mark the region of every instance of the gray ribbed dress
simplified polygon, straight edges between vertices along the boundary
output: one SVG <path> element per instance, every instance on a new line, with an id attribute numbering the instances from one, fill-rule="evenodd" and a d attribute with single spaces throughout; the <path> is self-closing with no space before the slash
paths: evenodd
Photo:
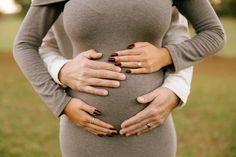
<path id="1" fill-rule="evenodd" d="M 104 114 L 98 118 L 114 125 L 118 130 L 122 122 L 142 110 L 146 106 L 140 105 L 136 102 L 136 98 L 153 90 L 161 85 L 164 79 L 163 68 L 159 71 L 149 74 L 144 74 L 128 75 L 126 80 L 121 82 L 120 88 L 109 88 L 109 96 L 104 97 L 78 92 L 68 89 L 65 91 L 59 86 L 53 82 L 45 67 L 38 53 L 38 49 L 41 44 L 43 38 L 62 11 L 65 30 L 71 40 L 73 47 L 73 55 L 75 56 L 79 53 L 87 50 L 93 48 L 105 54 L 101 60 L 106 62 L 110 54 L 118 50 L 126 49 L 127 45 L 139 41 L 146 41 L 151 43 L 158 47 L 161 47 L 162 40 L 171 22 L 172 4 L 171 0 L 119 0 L 115 1 L 109 0 L 98 0 L 94 1 L 88 0 L 34 0 L 17 36 L 14 49 L 14 56 L 17 62 L 37 92 L 45 101 L 56 116 L 60 116 L 65 106 L 72 97 L 80 98 L 87 103 L 94 106 Z M 174 125 L 170 115 L 163 125 L 143 135 L 127 137 L 122 136 L 108 137 L 98 137 L 78 127 L 69 120 L 67 116 L 63 115 L 60 118 L 60 140 L 62 153 L 64 157 L 169 157 L 175 157 L 176 147 L 176 139 Z M 174 3 L 180 11 L 192 23 L 198 34 L 196 37 L 188 41 L 175 45 L 167 45 L 173 60 L 173 65 L 166 67 L 170 70 L 177 71 L 193 65 L 203 59 L 207 56 L 214 53 L 224 45 L 225 38 L 223 29 L 215 13 L 207 0 L 179 0 Z"/>

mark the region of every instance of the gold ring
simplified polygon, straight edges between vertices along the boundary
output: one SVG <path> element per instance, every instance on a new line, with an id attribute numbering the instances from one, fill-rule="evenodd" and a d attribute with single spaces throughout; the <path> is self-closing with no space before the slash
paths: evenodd
<path id="1" fill-rule="evenodd" d="M 152 126 L 150 123 L 147 123 L 146 125 L 149 130 Z"/>
<path id="2" fill-rule="evenodd" d="M 90 122 L 92 124 L 94 124 L 95 120 L 95 118 L 93 117 Z"/>

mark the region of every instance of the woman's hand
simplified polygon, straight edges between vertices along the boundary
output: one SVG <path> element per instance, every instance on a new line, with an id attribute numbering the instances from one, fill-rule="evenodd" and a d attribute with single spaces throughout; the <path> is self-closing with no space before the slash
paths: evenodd
<path id="1" fill-rule="evenodd" d="M 64 112 L 64 114 L 68 116 L 71 121 L 79 127 L 84 129 L 96 135 L 101 136 L 112 136 L 118 134 L 117 130 L 115 129 L 114 128 L 112 125 L 102 121 L 97 118 L 93 117 L 96 116 L 98 116 L 102 114 L 101 112 L 96 109 L 96 108 L 87 104 L 86 103 L 79 99 L 72 98 L 70 102 L 68 103 L 63 112 Z"/>
<path id="2" fill-rule="evenodd" d="M 113 87 L 119 87 L 121 83 L 117 80 L 123 80 L 126 78 L 125 74 L 121 73 L 121 68 L 112 64 L 100 61 L 96 61 L 95 59 L 98 59 L 102 57 L 102 53 L 98 53 L 94 50 L 92 49 L 81 53 L 69 62 L 64 65 L 61 69 L 59 73 L 59 80 L 64 84 L 75 90 L 88 93 L 105 96 L 108 95 L 108 91 L 104 89 L 99 88 L 95 88 L 94 86 Z M 109 80 L 112 79 L 114 80 Z"/>
<path id="3" fill-rule="evenodd" d="M 111 56 L 109 59 L 110 62 L 115 62 L 115 65 L 128 68 L 132 68 L 125 71 L 128 73 L 132 73 L 136 74 L 143 73 L 151 73 L 159 70 L 163 67 L 172 64 L 172 59 L 170 55 L 168 50 L 165 48 L 158 48 L 151 44 L 147 42 L 136 42 L 136 43 L 129 45 L 127 50 L 118 51 L 111 54 Z"/>
<path id="4" fill-rule="evenodd" d="M 178 105 L 179 101 L 179 98 L 172 91 L 167 88 L 163 87 L 159 87 L 159 88 L 153 91 L 152 92 L 137 98 L 137 101 L 142 104 L 146 104 L 150 102 L 151 102 L 146 108 L 132 117 L 122 123 L 121 126 L 120 134 L 128 136 L 133 135 L 135 134 L 140 135 L 153 129 L 159 126 L 164 123 L 166 119 L 174 108 Z"/>

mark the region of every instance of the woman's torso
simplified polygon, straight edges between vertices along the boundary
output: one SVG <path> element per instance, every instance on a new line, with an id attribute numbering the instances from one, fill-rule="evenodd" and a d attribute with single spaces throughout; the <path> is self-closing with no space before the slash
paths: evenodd
<path id="1" fill-rule="evenodd" d="M 73 48 L 73 56 L 75 56 L 79 53 L 93 48 L 103 53 L 102 61 L 108 62 L 108 58 L 112 52 L 125 49 L 131 43 L 143 41 L 149 42 L 158 47 L 161 47 L 162 39 L 169 27 L 172 13 L 171 4 L 172 4 L 170 0 L 134 0 L 130 1 L 122 0 L 113 1 L 109 0 L 98 0 L 94 1 L 90 0 L 71 0 L 66 3 L 63 14 L 63 18 L 65 30 L 71 41 Z M 80 98 L 81 99 L 90 105 L 97 107 L 97 109 L 102 111 L 103 114 L 100 118 L 114 125 L 119 128 L 121 122 L 137 113 L 143 109 L 146 105 L 140 105 L 136 102 L 136 98 L 153 90 L 160 86 L 163 82 L 164 74 L 162 70 L 149 74 L 128 74 L 126 80 L 121 82 L 121 86 L 118 88 L 105 88 L 109 90 L 109 95 L 105 97 L 74 91 L 70 89 L 67 91 L 71 96 Z M 123 72 L 126 70 L 124 67 Z"/>

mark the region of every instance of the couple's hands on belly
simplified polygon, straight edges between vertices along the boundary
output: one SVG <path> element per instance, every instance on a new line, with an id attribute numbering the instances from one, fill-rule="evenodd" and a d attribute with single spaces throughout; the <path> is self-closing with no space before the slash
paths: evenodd
<path id="1" fill-rule="evenodd" d="M 112 53 L 109 59 L 110 62 L 115 62 L 115 65 L 119 65 L 120 67 L 131 68 L 126 71 L 126 72 L 135 74 L 148 73 L 156 72 L 157 71 L 164 67 L 173 63 L 171 56 L 167 48 L 158 48 L 150 43 L 148 42 L 137 42 L 128 46 L 128 49 L 115 52 Z"/>
<path id="2" fill-rule="evenodd" d="M 171 61 L 167 59 L 163 62 L 154 67 L 151 66 L 159 61 L 161 57 L 169 56 L 165 54 L 160 54 L 155 57 L 156 53 L 162 53 L 160 52 L 156 52 L 157 48 L 146 42 L 140 42 L 129 46 L 130 50 L 118 51 L 114 56 L 114 52 L 111 56 L 117 60 L 128 59 L 127 62 L 115 62 L 115 65 L 95 60 L 102 58 L 102 54 L 92 49 L 81 53 L 72 60 L 63 66 L 59 73 L 59 80 L 64 84 L 68 86 L 74 90 L 92 94 L 105 96 L 108 95 L 108 91 L 94 86 L 111 87 L 119 87 L 120 82 L 118 81 L 126 79 L 125 75 L 121 73 L 121 68 L 117 66 L 133 68 L 136 69 L 130 69 L 132 73 L 150 73 L 158 70 L 165 64 L 170 64 Z M 149 121 L 153 124 L 152 129 L 163 123 L 164 121 L 177 103 L 176 102 L 178 98 L 174 93 L 165 89 L 159 88 L 142 97 L 146 100 L 138 102 L 143 103 L 151 102 L 149 106 L 139 113 L 122 123 L 122 130 L 119 132 L 126 135 L 141 134 L 148 131 L 144 123 L 150 118 Z M 105 135 L 110 136 L 117 134 L 117 130 L 112 130 L 113 126 L 96 118 L 94 122 L 96 123 L 91 125 L 91 120 L 98 114 L 94 114 L 95 108 L 84 102 L 82 100 L 73 98 L 67 105 L 64 110 L 64 112 L 77 126 L 81 127 L 94 134 L 101 136 Z M 145 67 L 134 67 L 138 64 L 133 60 L 140 62 Z M 143 61 L 139 57 L 145 57 Z M 137 51 L 139 55 L 134 55 Z"/>
<path id="3" fill-rule="evenodd" d="M 169 89 L 165 87 L 160 87 L 145 95 L 138 97 L 137 100 L 140 104 L 140 105 L 149 103 L 149 104 L 145 109 L 138 113 L 134 116 L 126 120 L 121 124 L 121 128 L 120 133 L 122 135 L 130 136 L 131 135 L 140 135 L 153 129 L 163 124 L 167 118 L 174 108 L 178 105 L 180 100 L 176 94 Z M 150 128 L 148 128 L 147 124 L 149 124 Z"/>
<path id="4" fill-rule="evenodd" d="M 108 91 L 105 89 L 96 88 L 95 86 L 110 87 L 119 87 L 120 85 L 120 80 L 125 80 L 126 78 L 125 74 L 121 73 L 121 68 L 112 64 L 100 61 L 96 61 L 96 59 L 100 59 L 102 57 L 102 53 L 98 53 L 94 50 L 92 49 L 81 53 L 69 62 L 64 65 L 61 69 L 59 73 L 59 80 L 64 84 L 68 86 L 74 90 L 92 94 L 104 96 L 108 95 Z"/>

